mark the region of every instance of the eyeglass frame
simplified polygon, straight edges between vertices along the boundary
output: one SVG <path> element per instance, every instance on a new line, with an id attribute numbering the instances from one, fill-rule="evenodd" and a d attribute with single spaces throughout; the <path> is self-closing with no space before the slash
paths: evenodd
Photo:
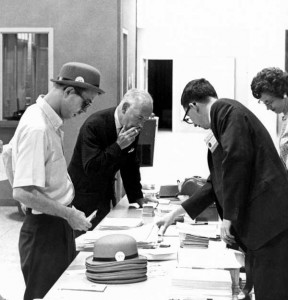
<path id="1" fill-rule="evenodd" d="M 186 110 L 185 114 L 182 121 L 187 123 L 188 124 L 192 125 L 195 123 L 191 120 L 190 116 L 188 116 L 189 111 L 191 107 L 190 106 L 189 104 Z"/>
<path id="2" fill-rule="evenodd" d="M 82 96 L 82 92 L 80 92 L 80 90 L 74 87 L 73 87 L 75 91 L 76 95 L 77 95 L 82 98 L 82 102 L 81 109 L 79 112 L 79 114 L 87 111 L 88 107 L 91 106 L 92 100 L 90 99 L 86 99 Z"/>

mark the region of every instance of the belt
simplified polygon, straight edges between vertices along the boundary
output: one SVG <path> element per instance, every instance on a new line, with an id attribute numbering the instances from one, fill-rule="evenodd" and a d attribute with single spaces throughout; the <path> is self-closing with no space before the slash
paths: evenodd
<path id="1" fill-rule="evenodd" d="M 26 207 L 24 211 L 25 213 L 25 215 L 42 215 L 45 214 L 41 212 L 37 213 L 33 213 L 33 209 L 29 208 Z"/>
<path id="2" fill-rule="evenodd" d="M 33 208 L 26 207 L 25 210 L 24 209 L 26 215 L 39 215 L 37 214 L 33 214 L 32 209 Z M 67 204 L 67 207 L 72 207 L 72 206 L 71 202 L 68 206 Z M 39 213 L 42 214 L 44 213 Z"/>
<path id="3" fill-rule="evenodd" d="M 32 213 L 32 209 L 31 208 L 27 208 L 26 206 L 25 211 L 26 216 L 27 215 L 31 215 Z"/>

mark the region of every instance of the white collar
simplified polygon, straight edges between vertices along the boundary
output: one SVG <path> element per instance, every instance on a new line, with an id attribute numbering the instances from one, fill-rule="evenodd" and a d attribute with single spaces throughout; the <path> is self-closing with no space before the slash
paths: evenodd
<path id="1" fill-rule="evenodd" d="M 50 105 L 49 105 L 45 99 L 45 95 L 41 95 L 37 98 L 36 103 L 45 114 L 55 129 L 56 131 L 63 125 L 63 121 Z"/>
<path id="2" fill-rule="evenodd" d="M 119 120 L 118 113 L 118 108 L 117 106 L 114 113 L 115 125 L 117 131 L 121 129 L 122 126 Z"/>

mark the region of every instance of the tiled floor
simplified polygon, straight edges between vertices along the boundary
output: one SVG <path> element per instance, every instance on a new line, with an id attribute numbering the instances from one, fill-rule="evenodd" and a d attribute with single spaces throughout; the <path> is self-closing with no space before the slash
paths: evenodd
<path id="1" fill-rule="evenodd" d="M 23 299 L 23 295 L 25 286 L 21 271 L 18 250 L 18 240 L 20 228 L 22 224 L 23 218 L 18 212 L 17 206 L 0 206 L 0 300 L 2 300 L 1 297 L 6 300 L 19 300 Z"/>

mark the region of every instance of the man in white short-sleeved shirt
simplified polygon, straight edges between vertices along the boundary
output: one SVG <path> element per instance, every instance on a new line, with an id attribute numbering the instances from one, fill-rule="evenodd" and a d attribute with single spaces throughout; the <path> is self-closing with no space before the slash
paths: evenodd
<path id="1" fill-rule="evenodd" d="M 21 119 L 10 144 L 12 148 L 13 189 L 13 197 L 25 206 L 26 214 L 24 222 L 20 232 L 19 247 L 21 266 L 26 286 L 24 300 L 31 300 L 37 298 L 43 298 L 74 258 L 76 254 L 73 230 L 82 230 L 86 231 L 91 227 L 91 223 L 86 219 L 84 213 L 70 206 L 74 196 L 74 188 L 67 171 L 67 167 L 63 151 L 63 132 L 61 128 L 65 119 L 69 119 L 85 111 L 98 94 L 104 93 L 99 87 L 100 81 L 100 72 L 90 65 L 72 62 L 63 65 L 57 80 L 53 80 L 54 86 L 46 96 L 39 96 L 36 102 L 27 109 Z"/>
<path id="2" fill-rule="evenodd" d="M 14 148 L 13 155 L 13 161 L 15 165 L 15 169 L 13 185 L 14 188 L 25 186 L 34 186 L 39 188 L 40 192 L 46 198 L 68 207 L 74 197 L 74 188 L 66 170 L 66 163 L 62 148 L 63 136 L 63 132 L 61 128 L 63 121 L 45 100 L 45 96 L 40 95 L 35 104 L 29 107 L 21 120 L 21 127 L 17 128 L 12 144 Z M 38 212 L 33 210 L 33 214 Z"/>

